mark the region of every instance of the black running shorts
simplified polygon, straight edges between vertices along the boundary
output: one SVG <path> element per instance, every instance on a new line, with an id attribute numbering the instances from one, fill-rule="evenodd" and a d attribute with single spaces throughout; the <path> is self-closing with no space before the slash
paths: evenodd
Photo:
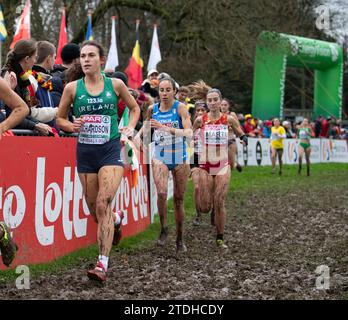
<path id="1" fill-rule="evenodd" d="M 77 143 L 77 169 L 78 173 L 98 173 L 100 169 L 104 166 L 124 166 L 123 160 L 121 158 L 121 146 L 120 139 L 115 139 L 103 144 L 97 145 L 85 144 Z"/>

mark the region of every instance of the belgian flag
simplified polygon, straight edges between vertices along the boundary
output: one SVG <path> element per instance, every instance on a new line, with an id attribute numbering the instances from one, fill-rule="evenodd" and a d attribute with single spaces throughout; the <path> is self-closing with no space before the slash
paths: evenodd
<path id="1" fill-rule="evenodd" d="M 129 64 L 125 71 L 128 77 L 128 85 L 130 88 L 137 89 L 141 86 L 142 82 L 142 75 L 143 61 L 141 58 L 140 51 L 139 36 L 139 32 L 138 32 L 140 20 L 137 20 L 136 25 L 136 41 L 135 45 L 133 49 L 132 56 Z"/>

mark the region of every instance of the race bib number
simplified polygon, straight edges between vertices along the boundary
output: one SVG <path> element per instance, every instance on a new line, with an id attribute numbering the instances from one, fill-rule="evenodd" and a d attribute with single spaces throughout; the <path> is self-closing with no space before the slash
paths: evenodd
<path id="1" fill-rule="evenodd" d="M 173 135 L 171 133 L 159 130 L 156 130 L 154 133 L 154 140 L 157 145 L 162 146 L 167 146 L 183 142 L 183 138 L 181 137 L 176 137 Z M 172 122 L 168 123 L 161 123 L 169 127 L 179 128 L 179 124 L 176 122 Z"/>
<path id="2" fill-rule="evenodd" d="M 79 143 L 88 144 L 104 144 L 110 140 L 111 122 L 111 117 L 104 115 L 84 115 L 82 117 L 85 122 L 84 123 L 80 130 L 79 139 L 78 138 Z"/>
<path id="3" fill-rule="evenodd" d="M 302 129 L 299 133 L 300 140 L 301 139 L 308 139 L 309 137 L 309 135 L 307 131 L 303 130 Z"/>
<path id="4" fill-rule="evenodd" d="M 204 129 L 204 140 L 206 145 L 227 145 L 228 143 L 228 126 L 226 125 L 206 125 Z"/>
<path id="5" fill-rule="evenodd" d="M 203 145 L 202 140 L 202 136 L 200 131 L 202 130 L 198 129 L 197 133 L 194 136 L 194 152 L 198 154 L 200 154 L 202 150 Z"/>
<path id="6" fill-rule="evenodd" d="M 271 138 L 271 140 L 276 141 L 280 140 L 281 139 L 279 135 L 277 134 L 279 133 L 274 134 L 276 133 L 272 133 Z"/>

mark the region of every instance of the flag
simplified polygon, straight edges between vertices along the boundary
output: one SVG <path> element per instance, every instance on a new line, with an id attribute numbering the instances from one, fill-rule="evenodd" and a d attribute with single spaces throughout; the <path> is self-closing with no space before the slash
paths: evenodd
<path id="1" fill-rule="evenodd" d="M 121 143 L 124 145 L 124 151 L 125 163 L 130 165 L 131 169 L 132 183 L 132 185 L 136 187 L 138 183 L 139 169 L 140 165 L 139 164 L 139 157 L 137 149 L 133 143 L 129 140 L 127 139 L 126 141 Z M 126 107 L 123 114 L 119 124 L 119 131 L 122 131 L 123 128 L 128 126 L 129 124 L 129 109 Z"/>
<path id="2" fill-rule="evenodd" d="M 115 22 L 116 18 L 114 15 L 112 18 L 111 43 L 107 59 L 105 67 L 105 69 L 110 69 L 115 70 L 115 69 L 119 64 L 117 48 L 116 37 L 116 29 Z"/>
<path id="3" fill-rule="evenodd" d="M 29 40 L 30 38 L 30 0 L 27 0 L 26 5 L 25 3 L 24 9 L 17 25 L 16 31 L 12 42 L 10 46 L 11 50 L 19 40 L 24 39 Z"/>
<path id="4" fill-rule="evenodd" d="M 57 53 L 55 64 L 62 64 L 61 53 L 62 48 L 68 43 L 68 40 L 66 26 L 66 20 L 65 9 L 63 9 L 62 12 L 62 18 L 61 22 L 59 39 Z"/>
<path id="5" fill-rule="evenodd" d="M 154 25 L 154 28 L 152 42 L 150 54 L 149 63 L 148 61 L 147 71 L 149 71 L 153 69 L 157 69 L 157 65 L 161 60 L 161 55 L 158 38 L 157 31 L 157 25 Z"/>
<path id="6" fill-rule="evenodd" d="M 7 36 L 7 31 L 5 26 L 3 13 L 0 5 L 0 41 L 4 41 Z"/>
<path id="7" fill-rule="evenodd" d="M 119 130 L 121 130 L 125 127 L 128 126 L 129 122 L 129 109 L 126 107 L 122 115 L 122 119 L 121 117 L 119 125 Z"/>
<path id="8" fill-rule="evenodd" d="M 93 40 L 92 22 L 92 16 L 89 12 L 88 16 L 87 27 L 86 37 L 85 40 Z"/>
<path id="9" fill-rule="evenodd" d="M 129 64 L 125 71 L 128 77 L 128 85 L 130 88 L 137 89 L 141 86 L 142 82 L 142 72 L 143 62 L 140 55 L 139 33 L 138 31 L 140 22 L 141 21 L 137 20 L 136 25 L 136 41 L 135 45 L 133 49 L 132 56 Z"/>

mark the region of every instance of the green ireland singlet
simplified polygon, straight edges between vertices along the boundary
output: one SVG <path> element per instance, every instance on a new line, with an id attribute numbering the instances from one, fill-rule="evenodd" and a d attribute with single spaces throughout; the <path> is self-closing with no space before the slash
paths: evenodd
<path id="1" fill-rule="evenodd" d="M 104 89 L 100 94 L 95 96 L 88 93 L 83 78 L 77 81 L 76 93 L 73 105 L 73 115 L 78 118 L 83 118 L 85 124 L 81 127 L 78 139 L 78 143 L 89 144 L 102 144 L 120 137 L 120 134 L 118 128 L 118 116 L 117 111 L 118 101 L 118 97 L 115 92 L 111 79 L 107 77 L 103 76 L 104 82 Z"/>

